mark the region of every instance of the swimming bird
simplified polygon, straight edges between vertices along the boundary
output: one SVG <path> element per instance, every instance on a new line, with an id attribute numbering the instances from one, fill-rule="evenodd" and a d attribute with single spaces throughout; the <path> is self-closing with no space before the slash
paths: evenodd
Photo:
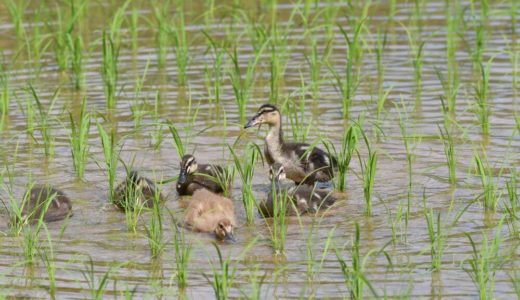
<path id="1" fill-rule="evenodd" d="M 287 178 L 293 180 L 297 185 L 301 183 L 312 185 L 317 181 L 321 182 L 330 181 L 333 177 L 333 169 L 337 164 L 337 159 L 326 152 L 316 147 L 310 147 L 310 145 L 305 143 L 293 143 L 285 142 L 283 137 L 282 120 L 280 112 L 275 105 L 263 104 L 259 109 L 255 116 L 250 119 L 244 128 L 248 128 L 264 124 L 269 124 L 269 131 L 265 139 L 264 155 L 269 165 L 272 165 L 277 162 L 283 165 Z"/>
<path id="2" fill-rule="evenodd" d="M 50 186 L 34 186 L 26 192 L 21 215 L 23 219 L 27 219 L 33 222 L 38 220 L 42 217 L 43 221 L 50 222 L 62 220 L 73 215 L 72 212 L 72 204 L 70 199 L 60 190 Z"/>
<path id="3" fill-rule="evenodd" d="M 119 184 L 114 193 L 113 203 L 121 209 L 124 210 L 133 210 L 137 208 L 145 207 L 149 208 L 153 207 L 155 197 L 158 197 L 159 202 L 164 200 L 163 196 L 157 189 L 153 181 L 145 177 L 143 177 L 136 171 L 130 171 L 124 181 Z"/>
<path id="4" fill-rule="evenodd" d="M 283 165 L 279 163 L 274 163 L 270 168 L 270 177 L 274 184 L 273 188 L 270 192 L 266 201 L 260 203 L 259 208 L 261 214 L 265 217 L 272 217 L 274 214 L 274 201 L 281 201 L 286 194 L 288 202 L 286 206 L 288 215 L 292 215 L 310 213 L 315 213 L 320 210 L 327 209 L 335 203 L 337 199 L 331 195 L 331 192 L 322 189 L 318 189 L 313 186 L 305 185 L 297 185 L 285 190 L 280 185 L 280 181 L 285 179 L 285 173 Z"/>
<path id="5" fill-rule="evenodd" d="M 206 189 L 198 189 L 193 194 L 185 214 L 184 223 L 186 226 L 195 231 L 204 232 L 213 232 L 218 240 L 236 242 L 233 233 L 233 229 L 236 225 L 233 201 L 229 199 L 216 194 Z"/>
<path id="6" fill-rule="evenodd" d="M 180 173 L 176 188 L 179 195 L 192 195 L 196 190 L 205 189 L 215 193 L 223 193 L 224 191 L 221 185 L 217 182 L 217 178 L 223 175 L 225 171 L 223 167 L 217 165 L 203 164 L 198 164 L 194 156 L 189 154 L 183 156 L 180 165 Z M 228 181 L 226 184 L 230 184 Z"/>

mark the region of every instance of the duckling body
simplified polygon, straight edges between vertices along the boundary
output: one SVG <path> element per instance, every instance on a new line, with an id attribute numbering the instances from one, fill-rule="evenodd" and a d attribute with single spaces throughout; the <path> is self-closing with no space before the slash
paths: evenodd
<path id="1" fill-rule="evenodd" d="M 228 239 L 233 241 L 233 229 L 236 225 L 236 222 L 233 203 L 230 199 L 223 197 L 205 189 L 200 189 L 195 191 L 187 209 L 185 215 L 184 222 L 191 230 L 202 232 L 214 232 L 217 238 L 223 240 Z"/>
<path id="2" fill-rule="evenodd" d="M 154 200 L 156 196 L 159 198 L 159 202 L 164 200 L 163 195 L 158 191 L 153 181 L 145 177 L 140 176 L 138 172 L 134 171 L 129 172 L 125 181 L 119 184 L 115 191 L 113 203 L 119 208 L 123 210 L 133 210 L 139 207 L 144 207 L 151 208 L 154 204 Z M 156 193 L 159 193 L 157 196 Z"/>
<path id="3" fill-rule="evenodd" d="M 260 204 L 260 213 L 265 217 L 272 217 L 274 214 L 274 201 L 280 201 L 280 200 L 285 192 L 290 203 L 287 204 L 287 214 L 292 215 L 310 213 L 315 213 L 320 210 L 328 208 L 334 204 L 336 200 L 329 191 L 315 188 L 315 187 L 307 185 L 302 185 L 294 186 L 284 191 L 280 186 L 279 181 L 285 177 L 284 167 L 279 163 L 274 163 L 270 170 L 270 175 L 274 181 L 274 190 L 271 190 L 266 201 Z"/>
<path id="4" fill-rule="evenodd" d="M 198 164 L 194 156 L 190 155 L 184 155 L 180 163 L 180 173 L 176 188 L 179 195 L 192 195 L 196 190 L 205 189 L 215 193 L 223 193 L 224 191 L 222 187 L 214 180 L 224 173 L 224 169 L 221 166 L 208 164 Z"/>
<path id="5" fill-rule="evenodd" d="M 36 186 L 28 190 L 25 197 L 26 201 L 22 210 L 22 217 L 34 221 L 39 220 L 43 212 L 44 214 L 43 221 L 48 222 L 52 222 L 62 220 L 72 215 L 72 205 L 71 201 L 61 190 L 48 186 Z M 46 210 L 44 209 L 47 205 L 47 201 L 50 201 Z"/>
<path id="6" fill-rule="evenodd" d="M 245 128 L 265 124 L 269 124 L 269 131 L 265 139 L 264 154 L 269 166 L 279 162 L 284 167 L 287 178 L 293 180 L 296 184 L 303 183 L 312 185 L 317 181 L 321 182 L 330 181 L 333 177 L 333 167 L 337 164 L 335 158 L 331 156 L 326 152 L 316 147 L 310 148 L 310 145 L 305 143 L 285 143 L 283 136 L 281 115 L 278 109 L 272 105 L 267 104 L 260 107 L 256 115 L 246 124 Z"/>

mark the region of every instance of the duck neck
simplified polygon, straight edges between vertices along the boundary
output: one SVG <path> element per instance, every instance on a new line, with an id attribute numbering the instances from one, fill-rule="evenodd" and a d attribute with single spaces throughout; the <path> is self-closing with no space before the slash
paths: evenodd
<path id="1" fill-rule="evenodd" d="M 266 137 L 266 141 L 269 148 L 273 148 L 280 149 L 284 142 L 283 135 L 283 133 L 281 124 L 281 120 L 280 119 L 277 123 L 273 124 L 270 125 L 269 131 Z"/>

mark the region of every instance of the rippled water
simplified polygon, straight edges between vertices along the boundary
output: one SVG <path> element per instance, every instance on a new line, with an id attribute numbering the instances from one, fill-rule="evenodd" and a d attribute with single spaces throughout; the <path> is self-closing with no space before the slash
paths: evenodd
<path id="1" fill-rule="evenodd" d="M 491 128 L 489 137 L 483 137 L 475 112 L 474 85 L 477 79 L 469 53 L 475 42 L 475 34 L 471 27 L 470 3 L 463 2 L 464 18 L 469 28 L 461 31 L 460 46 L 456 50 L 461 86 L 457 99 L 456 121 L 457 186 L 450 186 L 438 125 L 443 123 L 440 98 L 443 92 L 435 70 L 446 73 L 445 1 L 426 1 L 418 22 L 414 17 L 415 7 L 412 3 L 397 3 L 395 19 L 389 20 L 389 3 L 373 3 L 367 18 L 361 72 L 362 79 L 351 108 L 351 119 L 362 118 L 379 157 L 376 176 L 373 217 L 364 217 L 363 185 L 357 158 L 352 161 L 347 193 L 340 196 L 344 201 L 327 216 L 290 219 L 285 258 L 275 257 L 268 241 L 269 231 L 258 215 L 253 226 L 246 226 L 238 176 L 232 193 L 241 226 L 236 231 L 237 245 L 219 245 L 225 257 L 229 256 L 237 270 L 231 297 L 242 297 L 249 294 L 253 273 L 263 278 L 261 297 L 296 298 L 300 297 L 343 298 L 349 295 L 335 254 L 331 250 L 323 259 L 323 266 L 312 281 L 307 278 L 308 260 L 320 264 L 328 233 L 332 232 L 333 242 L 347 261 L 351 262 L 350 247 L 357 222 L 361 227 L 361 253 L 384 248 L 392 262 L 381 252 L 373 253 L 366 266 L 366 274 L 378 295 L 447 298 L 478 297 L 478 291 L 467 272 L 472 251 L 466 233 L 480 245 L 483 231 L 491 237 L 503 213 L 504 193 L 497 213 L 485 213 L 481 203 L 472 201 L 482 192 L 479 178 L 474 175 L 473 153 L 484 149 L 497 176 L 504 167 L 502 178 L 496 178 L 501 188 L 512 169 L 518 170 L 520 139 L 514 120 L 518 106 L 518 97 L 513 87 L 515 67 L 512 55 L 519 52 L 510 12 L 512 2 L 492 2 L 483 61 L 493 58 L 490 78 Z M 119 5 L 89 1 L 82 27 L 84 39 L 90 48 L 84 60 L 85 88 L 79 92 L 74 90 L 67 74 L 58 70 L 51 45 L 38 61 L 31 60 L 24 43 L 16 34 L 6 4 L 0 4 L 0 43 L 11 96 L 7 122 L 1 134 L 0 155 L 14 173 L 14 191 L 21 199 L 27 182 L 50 183 L 63 190 L 74 200 L 74 214 L 60 239 L 61 222 L 49 224 L 56 256 L 58 298 L 90 298 L 89 284 L 84 276 L 91 256 L 98 281 L 110 269 L 111 273 L 105 296 L 120 296 L 125 289 L 135 290 L 135 297 L 178 296 L 174 278 L 176 271 L 171 221 L 164 223 L 168 245 L 160 259 L 151 259 L 144 228 L 150 214 L 145 214 L 136 234 L 127 232 L 124 215 L 107 203 L 108 190 L 100 139 L 94 124 L 89 138 L 90 154 L 84 183 L 75 179 L 70 152 L 68 110 L 78 111 L 82 98 L 86 95 L 89 110 L 101 113 L 97 120 L 101 122 L 106 109 L 101 72 L 101 35 Z M 158 151 L 153 148 L 153 134 L 156 129 L 153 108 L 156 93 L 160 93 L 158 116 L 161 122 L 172 121 L 184 136 L 191 125 L 189 151 L 194 151 L 199 161 L 232 164 L 226 143 L 234 146 L 240 154 L 249 140 L 263 145 L 264 129 L 244 131 L 227 71 L 223 75 L 220 103 L 212 102 L 204 69 L 212 67 L 213 57 L 202 31 L 216 39 L 226 39 L 228 30 L 236 34 L 240 65 L 243 69 L 254 54 L 244 21 L 231 26 L 231 5 L 216 11 L 214 21 L 196 17 L 206 10 L 205 6 L 187 5 L 187 34 L 190 42 L 187 87 L 178 87 L 175 52 L 170 45 L 164 69 L 157 65 L 155 32 L 146 19 L 154 21 L 152 8 L 145 0 L 140 6 L 137 48 L 133 50 L 129 31 L 123 30 L 119 67 L 121 93 L 111 120 L 124 144 L 121 157 L 151 178 L 173 177 L 179 173 L 179 159 L 166 125 L 163 129 L 164 141 Z M 311 47 L 300 17 L 295 19 L 288 32 L 288 52 L 279 56 L 288 62 L 279 89 L 278 103 L 305 101 L 305 120 L 312 123 L 308 142 L 325 136 L 339 146 L 345 127 L 341 100 L 329 67 L 343 74 L 346 60 L 347 45 L 338 27 L 331 27 L 333 35 L 328 66 L 322 63 L 318 95 L 301 94 L 301 81 L 310 84 L 310 70 L 307 60 Z M 7 227 L 7 214 L 0 215 L 0 229 L 7 234 L 0 236 L 0 296 L 48 298 L 48 280 L 44 265 L 23 266 L 22 237 L 11 236 Z M 212 235 L 186 232 L 194 248 L 189 270 L 187 297 L 214 296 L 208 280 L 217 261 Z M 50 114 L 55 147 L 54 158 L 45 158 L 41 136 L 37 130 L 33 139 L 26 131 L 25 103 L 32 99 L 28 90 L 30 83 L 47 106 L 56 89 L 60 88 L 56 104 Z M 427 203 L 447 224 L 468 206 L 449 234 L 441 272 L 432 272 L 430 266 L 429 239 L 423 209 L 423 194 Z M 497 272 L 495 294 L 497 298 L 511 298 L 514 292 L 518 238 L 511 236 L 504 224 L 501 254 L 510 258 Z M 270 91 L 270 50 L 262 54 L 246 113 L 251 116 L 260 105 L 269 101 Z M 378 30 L 387 30 L 387 41 L 382 59 L 385 89 L 391 88 L 382 118 L 376 121 L 377 94 L 376 41 Z M 414 80 L 413 59 L 406 31 L 418 34 L 425 43 L 423 53 L 422 93 L 419 99 Z M 399 123 L 399 110 L 404 119 L 413 149 L 413 187 L 409 195 L 406 153 Z M 24 14 L 24 27 L 30 36 L 37 27 L 44 33 L 55 27 L 54 18 L 45 27 L 37 17 L 38 5 L 31 3 Z M 257 200 L 265 198 L 270 186 L 266 166 L 257 163 L 253 188 Z M 268 6 L 254 2 L 239 5 L 251 19 L 268 27 Z M 397 242 L 393 244 L 391 225 L 400 204 L 405 208 L 409 196 L 412 203 L 407 232 L 403 221 L 398 224 Z M 337 22 L 351 35 L 347 4 L 331 2 L 311 8 L 311 15 L 324 7 L 337 7 Z M 325 53 L 328 41 L 322 13 L 312 25 L 320 54 Z M 172 183 L 162 186 L 168 197 L 166 207 L 179 216 L 183 208 Z M 278 27 L 284 29 L 296 4 L 284 1 L 278 4 Z M 136 79 L 141 77 L 148 66 L 142 89 L 136 96 Z M 135 125 L 132 109 L 143 112 L 141 124 Z M 293 139 L 287 117 L 284 128 L 286 137 Z M 121 164 L 118 171 L 119 181 L 125 176 Z M 256 242 L 245 255 L 244 250 L 256 238 Z M 314 223 L 314 233 L 309 241 L 309 230 Z M 365 148 L 361 147 L 361 157 L 366 158 Z M 313 251 L 312 258 L 307 251 L 308 244 Z M 225 67 L 231 63 L 225 54 Z"/>

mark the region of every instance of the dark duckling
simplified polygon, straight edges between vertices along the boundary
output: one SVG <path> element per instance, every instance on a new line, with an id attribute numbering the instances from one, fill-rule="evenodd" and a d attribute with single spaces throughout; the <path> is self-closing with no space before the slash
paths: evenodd
<path id="1" fill-rule="evenodd" d="M 164 197 L 157 189 L 153 181 L 145 177 L 143 177 L 136 171 L 132 171 L 128 173 L 126 178 L 115 190 L 113 203 L 122 210 L 133 210 L 137 208 L 144 207 L 149 208 L 153 207 L 155 198 L 157 196 L 159 201 L 164 201 Z"/>
<path id="2" fill-rule="evenodd" d="M 282 127 L 282 120 L 281 115 L 277 107 L 269 104 L 265 104 L 260 107 L 256 115 L 246 124 L 244 128 L 248 128 L 264 124 L 269 124 L 269 131 L 265 139 L 264 155 L 267 161 L 270 166 L 276 163 L 280 163 L 284 167 L 287 178 L 293 180 L 296 184 L 303 183 L 312 185 L 316 182 L 323 182 L 330 181 L 333 177 L 333 168 L 337 166 L 337 161 L 335 157 L 331 156 L 326 152 L 316 147 L 310 149 L 310 145 L 305 143 L 289 143 L 284 141 Z"/>
<path id="3" fill-rule="evenodd" d="M 236 225 L 234 206 L 232 200 L 216 194 L 206 189 L 200 189 L 195 191 L 187 209 L 185 214 L 184 223 L 187 227 L 195 231 L 204 232 L 213 232 L 218 240 L 232 242 L 236 242 L 233 233 L 233 229 Z"/>
<path id="4" fill-rule="evenodd" d="M 24 197 L 24 200 L 22 212 L 22 218 L 30 220 L 32 222 L 39 220 L 43 216 L 43 221 L 48 222 L 52 222 L 62 220 L 68 217 L 72 216 L 72 202 L 61 190 L 48 186 L 34 186 L 27 191 Z"/>
<path id="5" fill-rule="evenodd" d="M 215 179 L 224 174 L 224 170 L 221 166 L 206 164 L 198 164 L 194 156 L 189 154 L 183 156 L 180 165 L 180 173 L 176 188 L 179 195 L 192 195 L 196 190 L 205 189 L 215 193 L 223 193 L 224 191 L 221 185 Z"/>
<path id="6" fill-rule="evenodd" d="M 271 190 L 266 201 L 260 203 L 259 208 L 261 214 L 265 217 L 273 217 L 274 211 L 273 202 L 275 198 L 272 192 L 276 192 L 276 199 L 282 199 L 284 191 L 287 195 L 289 201 L 287 204 L 287 214 L 292 215 L 310 213 L 315 213 L 320 210 L 325 210 L 334 204 L 337 199 L 331 195 L 330 191 L 315 188 L 314 186 L 304 185 L 294 186 L 285 191 L 280 186 L 279 182 L 285 178 L 285 174 L 284 167 L 279 163 L 274 163 L 270 168 L 270 174 L 271 180 L 274 180 L 274 191 Z"/>

